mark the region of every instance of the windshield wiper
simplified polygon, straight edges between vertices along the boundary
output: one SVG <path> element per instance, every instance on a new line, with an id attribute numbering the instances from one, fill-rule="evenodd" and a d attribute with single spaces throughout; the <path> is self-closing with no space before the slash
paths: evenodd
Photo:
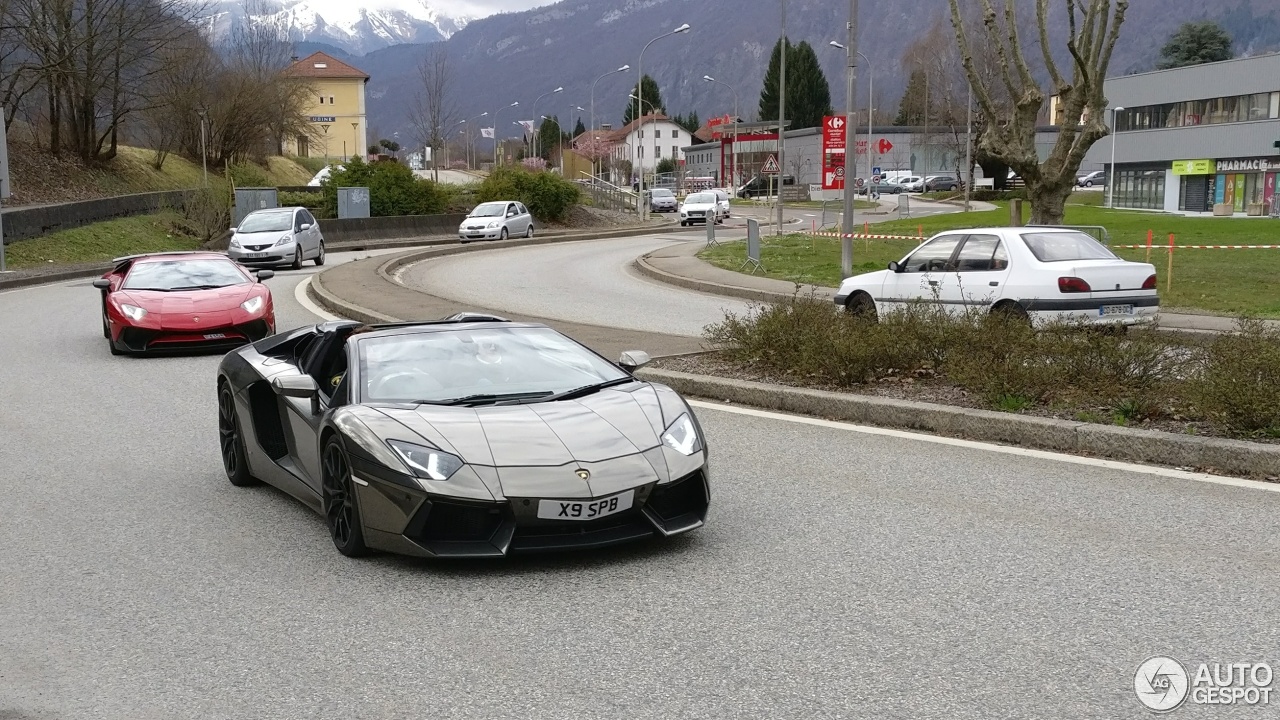
<path id="1" fill-rule="evenodd" d="M 419 404 L 432 404 L 450 406 L 488 404 L 497 404 L 503 401 L 534 399 L 543 398 L 552 394 L 548 391 L 531 392 L 486 394 L 476 394 L 463 397 L 437 401 L 419 401 Z"/>
<path id="2" fill-rule="evenodd" d="M 199 290 L 216 289 L 226 287 L 222 285 L 212 285 L 206 284 L 204 285 L 181 286 L 170 288 L 171 291 Z"/>
<path id="3" fill-rule="evenodd" d="M 124 287 L 123 290 L 132 291 L 150 291 L 165 292 L 169 292 L 172 290 L 170 288 L 148 287 Z"/>
<path id="4" fill-rule="evenodd" d="M 631 382 L 636 382 L 636 378 L 629 376 L 619 378 L 583 386 L 557 394 L 542 398 L 542 400 L 548 402 L 576 398 L 591 394 L 602 389 Z"/>

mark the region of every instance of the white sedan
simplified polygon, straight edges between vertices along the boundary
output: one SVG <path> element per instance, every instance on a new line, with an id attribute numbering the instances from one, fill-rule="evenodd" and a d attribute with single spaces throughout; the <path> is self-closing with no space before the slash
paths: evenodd
<path id="1" fill-rule="evenodd" d="M 1055 320 L 1132 324 L 1153 321 L 1159 310 L 1154 265 L 1122 260 L 1091 236 L 1076 229 L 1047 227 L 1009 227 L 948 231 L 932 237 L 899 262 L 891 262 L 886 270 L 859 275 L 843 280 L 834 302 L 851 312 L 870 317 L 900 309 L 913 302 L 935 302 L 958 314 L 972 308 L 985 312 L 1005 312 L 1040 324 Z"/>

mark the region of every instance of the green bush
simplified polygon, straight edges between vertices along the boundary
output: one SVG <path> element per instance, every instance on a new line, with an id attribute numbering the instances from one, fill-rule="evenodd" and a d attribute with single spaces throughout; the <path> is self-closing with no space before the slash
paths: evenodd
<path id="1" fill-rule="evenodd" d="M 1015 199 L 1027 200 L 1027 195 L 1025 189 L 1003 190 L 997 190 L 982 188 L 971 190 L 970 198 L 973 200 L 989 202 L 1002 201 L 1007 201 Z"/>
<path id="2" fill-rule="evenodd" d="M 339 187 L 367 187 L 370 193 L 370 215 L 374 217 L 437 214 L 444 212 L 446 203 L 445 195 L 434 182 L 416 177 L 411 169 L 400 163 L 392 161 L 383 161 L 368 163 L 359 158 L 353 158 L 345 163 L 342 169 L 335 167 L 321 185 L 322 201 L 318 209 L 327 217 L 337 217 L 337 192 Z"/>
<path id="3" fill-rule="evenodd" d="M 246 162 L 231 165 L 229 171 L 233 185 L 237 187 L 268 187 L 272 185 L 268 179 L 265 168 Z"/>
<path id="4" fill-rule="evenodd" d="M 1201 367 L 1191 383 L 1190 394 L 1193 403 L 1209 420 L 1230 433 L 1241 435 L 1265 434 L 1273 437 L 1280 436 L 1280 331 L 1255 319 L 1241 319 L 1235 332 L 1218 335 L 1209 344 L 1201 360 Z"/>
<path id="5" fill-rule="evenodd" d="M 537 219 L 547 221 L 558 221 L 566 218 L 571 208 L 580 201 L 580 192 L 577 185 L 549 172 L 531 172 L 519 166 L 505 166 L 495 170 L 476 188 L 475 199 L 477 203 L 507 200 L 514 200 L 523 203 Z"/>
<path id="6" fill-rule="evenodd" d="M 317 209 L 321 207 L 323 203 L 323 192 L 278 191 L 277 201 L 279 206 L 283 207 L 298 206 L 305 207 L 309 209 Z"/>

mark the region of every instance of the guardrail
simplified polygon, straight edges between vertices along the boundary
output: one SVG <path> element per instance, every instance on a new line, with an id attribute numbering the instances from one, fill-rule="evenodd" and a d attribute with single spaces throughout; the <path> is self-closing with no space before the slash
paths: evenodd
<path id="1" fill-rule="evenodd" d="M 580 182 L 596 207 L 615 210 L 636 212 L 637 194 L 632 191 L 618 187 L 580 170 L 579 175 L 588 182 Z"/>

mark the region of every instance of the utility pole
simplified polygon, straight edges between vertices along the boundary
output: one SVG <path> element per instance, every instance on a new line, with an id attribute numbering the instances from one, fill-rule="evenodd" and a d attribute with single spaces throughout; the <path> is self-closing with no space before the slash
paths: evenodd
<path id="1" fill-rule="evenodd" d="M 786 66 L 787 41 L 786 28 L 786 0 L 781 0 L 781 27 L 779 81 L 779 115 L 778 138 L 778 160 L 777 209 L 777 226 L 776 235 L 783 234 L 784 219 L 783 188 L 785 176 L 784 144 L 785 120 Z"/>
<path id="2" fill-rule="evenodd" d="M 972 86 L 969 82 L 968 87 L 966 141 L 966 164 L 965 193 L 964 208 L 966 212 L 971 211 L 971 190 L 973 183 L 973 172 L 972 151 L 973 147 L 972 132 L 973 109 L 972 106 Z"/>
<path id="3" fill-rule="evenodd" d="M 850 0 L 850 17 L 848 23 L 846 83 L 845 179 L 844 184 L 841 262 L 842 276 L 846 278 L 852 275 L 853 256 L 854 208 L 855 200 L 854 176 L 850 172 L 851 168 L 856 170 L 856 132 L 854 132 L 855 108 L 857 41 L 858 0 Z"/>

